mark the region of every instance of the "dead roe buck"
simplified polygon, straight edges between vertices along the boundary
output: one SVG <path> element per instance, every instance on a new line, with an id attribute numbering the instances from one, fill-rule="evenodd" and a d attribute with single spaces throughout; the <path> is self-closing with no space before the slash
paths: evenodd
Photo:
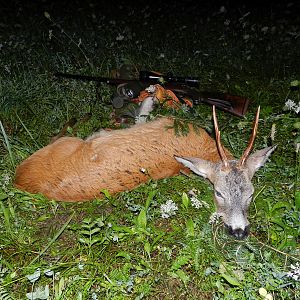
<path id="1" fill-rule="evenodd" d="M 254 190 L 251 180 L 256 170 L 263 165 L 275 148 L 274 146 L 257 151 L 250 156 L 258 126 L 259 112 L 258 108 L 254 123 L 252 135 L 248 146 L 241 158 L 237 160 L 222 146 L 216 116 L 215 108 L 213 106 L 213 116 L 216 135 L 216 141 L 209 136 L 203 128 L 197 131 L 189 124 L 189 134 L 177 136 L 172 127 L 174 121 L 170 118 L 160 118 L 148 123 L 138 124 L 130 128 L 101 133 L 84 140 L 73 137 L 63 137 L 34 153 L 17 167 L 15 181 L 15 187 L 33 193 L 41 193 L 49 198 L 64 201 L 80 201 L 89 200 L 101 196 L 101 190 L 106 189 L 112 194 L 134 188 L 140 184 L 146 182 L 151 178 L 156 180 L 177 175 L 184 166 L 201 176 L 209 179 L 214 186 L 214 190 L 217 212 L 222 218 L 231 235 L 240 238 L 247 236 L 249 231 L 249 223 L 247 219 L 247 211 L 253 195 Z"/>

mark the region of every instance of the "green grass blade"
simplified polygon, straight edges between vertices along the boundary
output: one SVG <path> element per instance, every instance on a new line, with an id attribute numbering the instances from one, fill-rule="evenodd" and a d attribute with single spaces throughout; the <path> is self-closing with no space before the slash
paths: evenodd
<path id="1" fill-rule="evenodd" d="M 62 227 L 50 241 L 42 251 L 28 264 L 30 265 L 32 264 L 44 254 L 55 241 L 56 241 L 66 228 L 74 216 L 75 212 L 73 212 L 71 216 L 70 216 L 66 222 Z"/>
<path id="2" fill-rule="evenodd" d="M 36 146 L 40 147 L 41 146 L 37 143 L 35 138 L 34 138 L 29 130 L 23 122 L 17 113 L 16 114 L 16 115 L 21 124 L 30 137 L 34 142 L 36 145 Z"/>
<path id="3" fill-rule="evenodd" d="M 9 209 L 6 207 L 5 206 L 1 198 L 0 201 L 0 209 L 2 210 L 4 218 L 5 226 L 6 231 L 11 234 L 12 232 L 11 226 L 10 217 Z"/>
<path id="4" fill-rule="evenodd" d="M 15 166 L 15 161 L 12 151 L 9 141 L 8 136 L 6 134 L 5 130 L 1 121 L 0 122 L 0 126 L 2 134 L 3 135 L 6 148 L 9 154 L 11 164 L 14 169 Z"/>

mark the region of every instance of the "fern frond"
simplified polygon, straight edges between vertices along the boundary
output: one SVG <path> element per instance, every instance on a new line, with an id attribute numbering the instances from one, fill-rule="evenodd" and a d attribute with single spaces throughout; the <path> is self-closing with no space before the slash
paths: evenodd
<path id="1" fill-rule="evenodd" d="M 0 300 L 12 300 L 15 298 L 12 298 L 7 290 L 0 284 Z"/>

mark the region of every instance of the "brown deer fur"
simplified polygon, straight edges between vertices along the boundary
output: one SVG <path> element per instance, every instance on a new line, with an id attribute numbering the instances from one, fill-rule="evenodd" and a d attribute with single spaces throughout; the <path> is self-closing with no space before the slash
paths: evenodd
<path id="1" fill-rule="evenodd" d="M 63 137 L 34 153 L 17 167 L 15 181 L 15 187 L 33 193 L 41 193 L 49 198 L 64 201 L 80 201 L 89 200 L 101 196 L 101 190 L 106 189 L 112 194 L 126 190 L 130 190 L 152 178 L 156 180 L 177 175 L 184 166 L 174 159 L 174 155 L 189 157 L 193 156 L 214 162 L 220 161 L 220 157 L 214 140 L 202 129 L 196 132 L 190 124 L 189 133 L 185 136 L 177 136 L 172 128 L 173 120 L 169 118 L 161 118 L 148 123 L 136 125 L 128 129 L 123 129 L 110 132 L 103 135 L 97 135 L 85 140 L 73 137 Z M 232 158 L 231 154 L 225 149 L 227 157 Z M 147 172 L 142 172 L 143 168 Z"/>

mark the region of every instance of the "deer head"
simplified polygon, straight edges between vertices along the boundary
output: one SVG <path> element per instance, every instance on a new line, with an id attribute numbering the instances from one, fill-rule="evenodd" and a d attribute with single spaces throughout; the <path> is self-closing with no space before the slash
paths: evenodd
<path id="1" fill-rule="evenodd" d="M 239 160 L 228 160 L 220 140 L 220 133 L 216 116 L 215 108 L 213 105 L 213 115 L 217 147 L 222 161 L 215 163 L 202 159 L 191 157 L 175 157 L 176 160 L 193 171 L 195 173 L 205 178 L 209 179 L 214 186 L 215 201 L 217 209 L 217 213 L 221 216 L 226 227 L 229 233 L 238 239 L 244 239 L 249 233 L 249 222 L 247 218 L 248 209 L 254 193 L 254 188 L 251 180 L 256 171 L 266 162 L 271 153 L 275 150 L 276 146 L 268 147 L 250 154 L 253 146 L 258 126 L 260 107 L 258 108 L 254 122 L 252 134 L 248 145 L 242 156 Z"/>

